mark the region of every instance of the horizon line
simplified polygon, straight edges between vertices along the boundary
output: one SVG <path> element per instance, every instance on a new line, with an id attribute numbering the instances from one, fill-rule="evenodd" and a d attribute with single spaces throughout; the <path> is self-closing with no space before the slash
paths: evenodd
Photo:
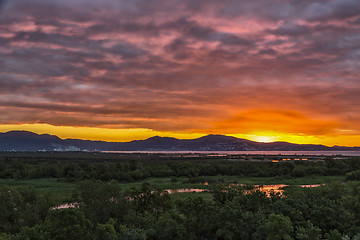
<path id="1" fill-rule="evenodd" d="M 163 136 L 155 135 L 141 139 L 135 139 L 128 141 L 110 141 L 98 139 L 98 140 L 91 139 L 75 138 L 64 138 L 57 136 L 59 135 L 48 133 L 39 133 L 27 130 L 9 130 L 5 132 L 2 132 L 1 130 L 0 134 L 4 134 L 12 132 L 25 132 L 35 134 L 39 136 L 44 135 L 54 136 L 62 140 L 75 140 L 90 141 L 97 142 L 118 143 L 125 143 L 135 141 L 144 141 L 155 137 L 164 138 L 170 138 L 180 140 L 193 140 L 198 139 L 209 136 L 219 136 L 230 137 L 234 138 L 248 141 L 252 142 L 268 144 L 271 143 L 287 143 L 299 145 L 314 145 L 318 146 L 335 147 L 357 148 L 360 148 L 360 146 L 349 146 L 333 145 L 331 146 L 323 144 L 309 143 L 303 143 L 305 144 L 285 141 L 275 141 L 267 142 L 255 141 L 250 139 L 237 137 L 230 134 L 205 134 L 203 136 L 192 138 L 179 138 L 167 136 Z"/>

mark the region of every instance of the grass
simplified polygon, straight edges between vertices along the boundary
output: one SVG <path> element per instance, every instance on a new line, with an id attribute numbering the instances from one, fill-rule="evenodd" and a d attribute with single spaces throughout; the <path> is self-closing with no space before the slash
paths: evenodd
<path id="1" fill-rule="evenodd" d="M 145 182 L 149 183 L 154 189 L 164 190 L 166 189 L 170 189 L 191 188 L 202 188 L 206 190 L 207 186 L 200 183 L 189 183 L 187 177 L 179 177 L 175 179 L 177 180 L 175 181 L 174 181 L 170 178 L 150 178 L 143 180 L 135 182 L 125 183 L 121 183 L 123 189 L 128 189 L 132 187 L 139 187 Z"/>
<path id="2" fill-rule="evenodd" d="M 218 177 L 205 177 L 210 181 L 214 181 L 219 180 L 225 183 L 233 183 L 253 185 L 272 185 L 277 184 L 294 185 L 298 185 L 319 184 L 324 183 L 341 182 L 345 181 L 345 176 L 309 176 L 298 178 L 273 177 L 252 177 L 230 176 L 220 176 L 222 177 L 216 176 Z"/>
<path id="3" fill-rule="evenodd" d="M 24 186 L 33 188 L 40 193 L 49 195 L 56 203 L 60 203 L 65 201 L 69 199 L 73 192 L 74 188 L 76 184 L 75 182 L 61 181 L 55 178 L 42 178 L 38 179 L 21 180 L 11 179 L 0 179 L 0 187 L 5 186 Z"/>

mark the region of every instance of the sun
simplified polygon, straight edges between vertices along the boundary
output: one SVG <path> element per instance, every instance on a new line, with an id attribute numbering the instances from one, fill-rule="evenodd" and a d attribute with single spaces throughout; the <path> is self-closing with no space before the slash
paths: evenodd
<path id="1" fill-rule="evenodd" d="M 258 142 L 262 142 L 266 143 L 273 142 L 277 141 L 282 140 L 282 135 L 278 133 L 274 132 L 270 132 L 266 131 L 267 132 L 255 132 L 247 134 L 234 134 L 230 136 L 232 136 Z"/>
<path id="2" fill-rule="evenodd" d="M 253 137 L 252 140 L 259 142 L 265 142 L 263 143 L 274 142 L 276 139 L 276 137 L 272 136 L 257 136 L 257 135 Z"/>

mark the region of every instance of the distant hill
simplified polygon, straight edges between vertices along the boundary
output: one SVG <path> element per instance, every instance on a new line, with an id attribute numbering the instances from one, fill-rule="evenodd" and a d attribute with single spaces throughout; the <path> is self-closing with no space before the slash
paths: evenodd
<path id="1" fill-rule="evenodd" d="M 221 135 L 209 135 L 194 139 L 179 139 L 167 137 L 161 137 L 157 136 L 149 138 L 145 140 L 138 140 L 127 142 L 117 142 L 95 141 L 75 139 L 61 139 L 57 136 L 45 134 L 41 135 L 26 131 L 12 131 L 5 133 L 0 133 L 0 151 L 39 151 L 43 150 L 48 151 L 78 151 L 82 150 L 97 151 L 335 151 L 360 150 L 360 147 L 342 147 L 338 146 L 330 147 L 322 145 L 304 144 L 296 144 L 284 142 L 261 143 L 239 138 Z"/>

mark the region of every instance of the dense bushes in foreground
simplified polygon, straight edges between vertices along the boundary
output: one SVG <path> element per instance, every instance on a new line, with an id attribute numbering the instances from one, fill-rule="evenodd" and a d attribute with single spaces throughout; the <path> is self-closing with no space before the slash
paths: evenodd
<path id="1" fill-rule="evenodd" d="M 103 240 L 108 239 L 262 239 L 360 239 L 360 183 L 332 184 L 315 188 L 306 188 L 292 187 L 287 190 L 284 197 L 274 194 L 269 197 L 264 193 L 257 191 L 246 194 L 242 188 L 238 187 L 229 189 L 218 186 L 212 191 L 213 201 L 207 201 L 200 198 L 188 198 L 184 200 L 171 201 L 168 195 L 152 190 L 148 184 L 144 184 L 140 189 L 121 190 L 117 182 L 86 181 L 79 184 L 74 192 L 73 201 L 79 204 L 77 209 L 67 209 L 51 210 L 51 203 L 32 189 L 4 187 L 0 189 L 0 239 L 9 239 L 14 240 L 27 239 L 31 240 L 54 239 L 78 240 L 85 239 Z"/>

